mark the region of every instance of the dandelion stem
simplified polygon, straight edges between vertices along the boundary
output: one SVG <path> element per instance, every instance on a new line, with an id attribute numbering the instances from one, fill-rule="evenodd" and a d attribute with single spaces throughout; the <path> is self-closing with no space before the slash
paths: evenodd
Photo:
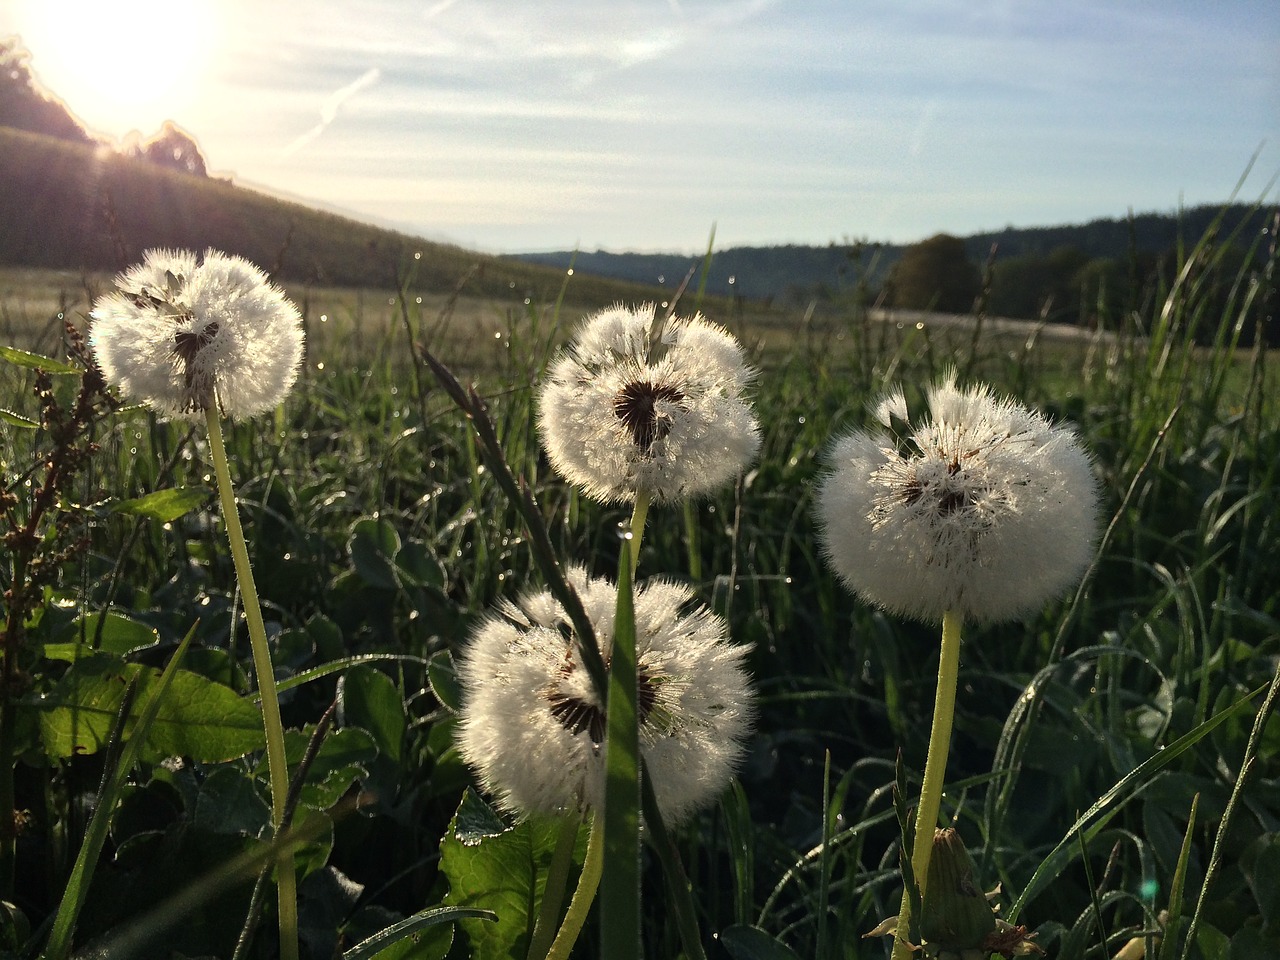
<path id="1" fill-rule="evenodd" d="M 598 813 L 592 815 L 592 825 L 584 862 L 577 887 L 559 931 L 545 960 L 567 960 L 583 926 L 590 907 L 595 897 L 602 874 L 604 855 L 604 817 Z"/>
<path id="2" fill-rule="evenodd" d="M 216 407 L 210 406 L 206 413 L 210 447 L 224 519 L 246 618 L 262 707 L 272 805 L 272 828 L 279 833 L 284 820 L 289 783 L 283 727 L 266 633 L 231 481 L 220 420 Z M 277 858 L 277 882 L 280 935 L 280 954 L 283 960 L 298 960 L 296 883 L 292 850 L 283 847 Z"/>
<path id="3" fill-rule="evenodd" d="M 640 488 L 636 493 L 633 511 L 629 526 L 631 538 L 631 576 L 634 581 L 646 519 L 651 500 L 650 491 Z"/>
<path id="4" fill-rule="evenodd" d="M 937 821 L 940 808 L 953 723 L 958 674 L 962 619 L 958 611 L 949 608 L 944 614 L 936 696 L 928 752 L 915 823 L 915 838 L 911 861 L 912 869 L 923 900 Z M 891 960 L 906 960 L 913 954 L 909 945 L 910 903 L 908 892 L 904 890 Z"/>
<path id="5" fill-rule="evenodd" d="M 563 900 L 581 822 L 577 815 L 568 815 L 561 819 L 556 844 L 548 870 L 547 878 L 527 956 L 529 960 L 544 960 L 550 950 Z"/>

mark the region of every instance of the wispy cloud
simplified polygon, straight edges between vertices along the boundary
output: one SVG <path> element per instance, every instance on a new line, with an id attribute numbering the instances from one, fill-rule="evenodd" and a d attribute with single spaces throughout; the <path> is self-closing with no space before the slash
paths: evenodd
<path id="1" fill-rule="evenodd" d="M 280 160 L 290 158 L 317 138 L 334 122 L 342 105 L 359 92 L 377 83 L 381 78 L 381 70 L 375 67 L 369 69 L 357 79 L 333 92 L 326 100 L 320 109 L 320 122 L 294 140 L 281 151 Z"/>

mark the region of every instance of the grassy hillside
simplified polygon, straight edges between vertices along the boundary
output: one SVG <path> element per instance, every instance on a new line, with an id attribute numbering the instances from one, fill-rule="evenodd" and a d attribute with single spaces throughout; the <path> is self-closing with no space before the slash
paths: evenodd
<path id="1" fill-rule="evenodd" d="M 0 259 L 2 265 L 115 272 L 138 260 L 143 249 L 158 246 L 200 249 L 211 246 L 247 257 L 282 280 L 331 287 L 395 288 L 397 273 L 413 265 L 416 289 L 449 291 L 474 268 L 467 290 L 475 295 L 510 298 L 513 293 L 540 302 L 554 301 L 563 283 L 564 270 L 499 259 L 377 227 L 282 200 L 221 180 L 186 175 L 91 147 L 0 126 Z M 651 286 L 576 276 L 570 293 L 573 303 L 590 307 L 614 301 L 650 299 L 656 294 Z"/>

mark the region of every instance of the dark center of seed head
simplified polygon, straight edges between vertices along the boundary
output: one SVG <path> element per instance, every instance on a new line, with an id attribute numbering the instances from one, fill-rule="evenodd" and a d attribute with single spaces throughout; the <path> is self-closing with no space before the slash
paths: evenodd
<path id="1" fill-rule="evenodd" d="M 174 334 L 173 354 L 188 368 L 194 363 L 196 357 L 202 349 L 212 342 L 219 332 L 219 324 L 214 320 L 198 331 L 182 330 Z"/>
<path id="2" fill-rule="evenodd" d="M 566 730 L 575 735 L 587 731 L 593 743 L 599 745 L 604 742 L 606 730 L 606 713 L 601 707 L 577 697 L 563 694 L 558 682 L 547 695 L 551 714 Z M 637 673 L 637 712 L 639 723 L 643 725 L 656 702 L 656 692 L 652 678 L 642 667 Z M 568 659 L 560 671 L 561 682 L 575 670 L 573 659 Z"/>
<path id="3" fill-rule="evenodd" d="M 647 453 L 658 440 L 662 439 L 669 433 L 671 425 L 669 420 L 658 416 L 656 406 L 659 401 L 678 403 L 685 399 L 685 394 L 669 384 L 657 384 L 645 381 L 638 381 L 627 384 L 614 399 L 614 413 L 629 431 L 637 448 Z"/>

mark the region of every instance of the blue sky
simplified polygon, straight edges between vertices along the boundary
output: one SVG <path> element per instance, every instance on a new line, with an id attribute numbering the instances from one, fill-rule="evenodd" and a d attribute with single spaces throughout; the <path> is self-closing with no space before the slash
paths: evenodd
<path id="1" fill-rule="evenodd" d="M 526 0 L 392 0 L 284 2 L 201 0 L 156 5 L 156 0 L 0 0 L 0 33 L 20 32 L 31 51 L 33 69 L 94 128 L 118 137 L 134 126 L 150 132 L 168 115 L 196 135 L 212 167 L 246 183 L 425 235 L 495 252 L 573 248 L 693 251 L 704 247 L 714 223 L 718 245 L 830 242 L 854 237 L 909 243 L 934 233 L 1062 223 L 1225 200 L 1259 146 L 1263 150 L 1241 197 L 1256 200 L 1280 166 L 1280 5 L 1273 0 L 1082 2 L 1055 0 L 855 2 L 851 0 Z M 89 24 L 90 10 L 112 10 L 112 20 Z"/>

